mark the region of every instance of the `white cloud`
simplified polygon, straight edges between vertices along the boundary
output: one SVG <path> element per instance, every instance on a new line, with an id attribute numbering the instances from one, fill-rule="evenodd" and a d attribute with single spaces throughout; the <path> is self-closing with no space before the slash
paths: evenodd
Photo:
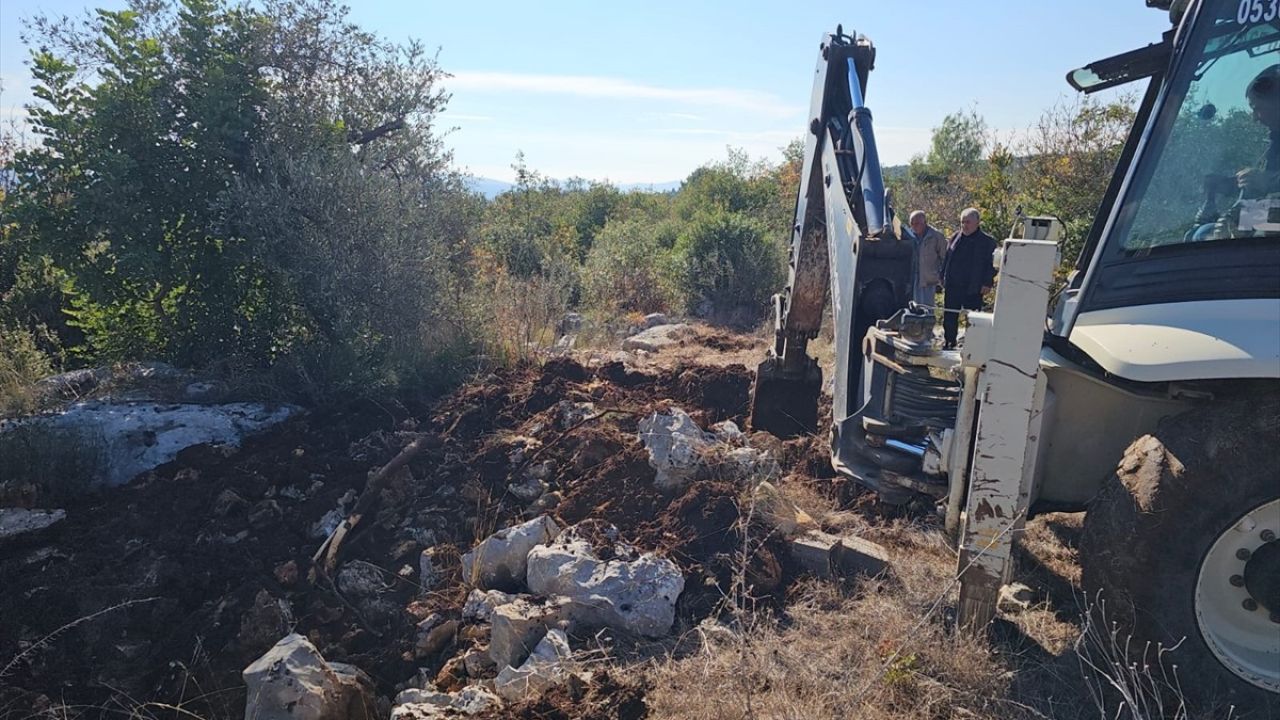
<path id="1" fill-rule="evenodd" d="M 527 74 L 471 71 L 456 71 L 446 83 L 451 91 L 463 90 L 479 92 L 517 92 L 615 99 L 657 100 L 693 105 L 732 108 L 778 118 L 794 117 L 803 114 L 803 106 L 783 102 L 771 93 L 731 88 L 677 88 L 642 84 L 619 78 L 588 76 Z"/>

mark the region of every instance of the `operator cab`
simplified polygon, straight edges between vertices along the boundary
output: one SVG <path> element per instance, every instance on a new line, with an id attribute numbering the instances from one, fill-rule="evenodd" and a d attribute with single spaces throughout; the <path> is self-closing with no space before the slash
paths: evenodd
<path id="1" fill-rule="evenodd" d="M 1280 337 L 1273 328 L 1280 322 L 1280 14 L 1275 3 L 1206 0 L 1192 7 L 1178 29 L 1160 43 L 1071 73 L 1068 81 L 1087 92 L 1146 76 L 1153 78 L 1137 118 L 1143 131 L 1133 133 L 1120 162 L 1133 158 L 1130 171 L 1114 180 L 1070 282 L 1055 310 L 1050 329 L 1112 375 L 1139 382 L 1280 376 Z"/>

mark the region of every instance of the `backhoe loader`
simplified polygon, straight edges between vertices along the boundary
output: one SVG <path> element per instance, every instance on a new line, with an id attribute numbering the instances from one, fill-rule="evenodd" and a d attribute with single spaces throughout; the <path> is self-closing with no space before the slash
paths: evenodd
<path id="1" fill-rule="evenodd" d="M 1075 264 L 1063 283 L 1058 268 L 1061 225 L 1055 218 L 1022 218 L 992 258 L 999 269 L 992 312 L 969 312 L 960 350 L 943 350 L 935 332 L 936 310 L 911 303 L 915 251 L 886 194 L 865 92 L 877 53 L 869 39 L 841 28 L 823 37 L 815 74 L 785 290 L 774 298 L 774 343 L 752 386 L 752 425 L 785 436 L 816 431 L 823 372 L 807 350 L 829 306 L 835 346 L 830 434 L 833 466 L 891 503 L 933 500 L 959 542 L 960 623 L 983 629 L 993 620 L 999 589 L 1011 579 L 1013 548 L 1026 520 L 1038 512 L 1087 510 L 1080 549 L 1086 603 L 1127 637 L 1132 662 L 1154 662 L 1159 647 L 1182 692 L 1211 707 L 1235 707 L 1235 717 L 1280 717 L 1280 8 L 1274 0 L 1146 0 L 1170 16 L 1172 27 L 1154 43 L 1069 72 L 1068 83 L 1086 94 L 1128 83 L 1146 83 L 1136 118 Z"/>

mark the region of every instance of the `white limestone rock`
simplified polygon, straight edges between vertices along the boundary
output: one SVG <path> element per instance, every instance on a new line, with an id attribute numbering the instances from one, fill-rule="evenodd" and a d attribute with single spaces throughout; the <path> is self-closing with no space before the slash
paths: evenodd
<path id="1" fill-rule="evenodd" d="M 528 553 L 534 547 L 551 541 L 559 534 L 560 528 L 553 518 L 544 515 L 519 525 L 504 529 L 490 536 L 461 558 L 464 583 L 476 588 L 510 591 L 524 588 Z"/>
<path id="2" fill-rule="evenodd" d="M 0 540 L 43 530 L 65 519 L 66 514 L 65 510 L 59 509 L 50 510 L 40 509 L 8 508 L 0 508 Z"/>
<path id="3" fill-rule="evenodd" d="M 373 705 L 368 680 L 353 666 L 337 663 L 327 663 L 314 646 L 302 635 L 293 633 L 280 640 L 270 650 L 247 667 L 241 674 L 248 690 L 244 717 L 256 720 L 343 720 L 369 718 Z"/>
<path id="4" fill-rule="evenodd" d="M 259 403 L 199 404 L 162 404 L 151 402 L 124 402 L 93 401 L 74 404 L 58 414 L 37 416 L 5 424 L 0 433 L 21 427 L 33 432 L 42 429 L 65 436 L 73 437 L 90 448 L 100 464 L 94 481 L 109 486 L 122 485 L 142 473 L 174 460 L 180 451 L 199 444 L 217 444 L 237 447 L 245 437 L 261 432 L 297 414 L 301 409 L 288 405 L 269 407 Z"/>
<path id="5" fill-rule="evenodd" d="M 565 633 L 558 629 L 550 629 L 523 663 L 517 668 L 508 666 L 501 670 L 494 682 L 495 691 L 504 700 L 510 703 L 537 698 L 552 687 L 564 683 L 572 671 L 572 653 Z"/>
<path id="6" fill-rule="evenodd" d="M 493 614 L 497 607 L 508 604 L 516 600 L 518 596 L 496 590 L 488 590 L 472 589 L 464 604 L 462 615 L 463 619 L 481 622 L 491 622 Z"/>
<path id="7" fill-rule="evenodd" d="M 565 622 L 567 618 L 567 602 L 559 599 L 545 602 L 536 602 L 522 598 L 497 608 L 493 615 L 489 649 L 490 657 L 498 668 L 520 665 L 538 644 L 548 630 Z"/>
<path id="8" fill-rule="evenodd" d="M 681 409 L 672 407 L 664 412 L 656 412 L 639 422 L 638 428 L 640 439 L 648 451 L 650 465 L 656 470 L 655 484 L 662 490 L 674 490 L 682 488 L 702 474 L 706 467 L 706 456 L 710 453 L 716 438 L 700 429 L 689 415 Z"/>
<path id="9" fill-rule="evenodd" d="M 536 594 L 566 598 L 570 601 L 569 615 L 573 622 L 595 627 L 606 626 L 649 637 L 661 637 L 669 632 L 674 620 L 676 602 L 684 587 L 684 576 L 672 561 L 649 553 L 630 559 L 600 560 L 589 542 L 571 529 L 562 534 L 555 542 L 534 548 L 528 556 L 528 581 L 530 589 Z M 635 554 L 625 547 L 617 556 L 627 558 Z"/>

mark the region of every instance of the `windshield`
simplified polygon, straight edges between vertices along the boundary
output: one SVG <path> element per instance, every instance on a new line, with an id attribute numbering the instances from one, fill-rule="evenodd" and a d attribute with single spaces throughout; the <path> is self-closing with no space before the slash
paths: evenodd
<path id="1" fill-rule="evenodd" d="M 1171 84 L 1166 102 L 1117 223 L 1118 246 L 1129 256 L 1141 255 L 1169 246 L 1280 236 L 1280 0 L 1207 0 Z"/>

